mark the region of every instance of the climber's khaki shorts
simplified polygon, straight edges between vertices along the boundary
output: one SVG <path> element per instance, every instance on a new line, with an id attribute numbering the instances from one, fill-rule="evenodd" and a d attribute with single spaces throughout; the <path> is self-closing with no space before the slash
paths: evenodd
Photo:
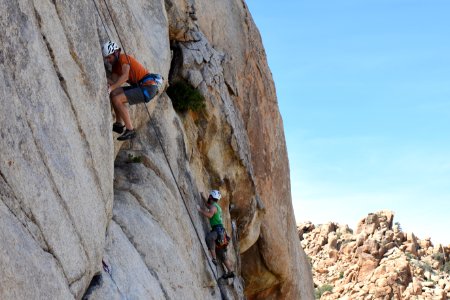
<path id="1" fill-rule="evenodd" d="M 146 103 L 153 99 L 154 97 L 157 93 L 158 89 L 156 85 L 145 85 L 143 86 L 129 86 L 123 87 L 123 89 L 129 105 L 133 105 L 141 103 Z M 147 94 L 147 97 L 144 96 L 144 93 Z"/>

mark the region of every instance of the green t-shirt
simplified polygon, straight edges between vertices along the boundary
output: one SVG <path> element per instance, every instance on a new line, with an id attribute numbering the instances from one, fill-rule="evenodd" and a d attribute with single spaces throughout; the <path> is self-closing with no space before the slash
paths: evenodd
<path id="1" fill-rule="evenodd" d="M 221 225 L 223 224 L 222 217 L 222 210 L 220 206 L 216 203 L 214 202 L 213 204 L 217 209 L 216 213 L 209 219 L 211 227 L 213 227 L 217 225 Z"/>

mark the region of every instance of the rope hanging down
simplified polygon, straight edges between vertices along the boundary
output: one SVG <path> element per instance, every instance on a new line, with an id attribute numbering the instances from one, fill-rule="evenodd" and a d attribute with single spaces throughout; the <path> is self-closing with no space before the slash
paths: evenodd
<path id="1" fill-rule="evenodd" d="M 106 0 L 103 0 L 105 6 L 107 10 L 114 28 L 116 32 L 120 43 L 122 47 L 124 53 L 129 65 L 131 66 L 131 64 L 124 45 L 121 39 L 115 24 L 111 13 L 107 3 L 106 4 Z M 108 30 L 105 24 L 106 20 L 106 18 L 103 14 L 100 14 L 100 12 L 95 0 L 92 0 L 94 4 L 95 8 L 100 19 L 104 29 L 107 35 L 109 40 L 111 40 L 111 36 L 109 35 Z M 103 20 L 101 16 L 102 15 L 105 20 L 105 23 Z M 130 71 L 133 72 L 135 72 L 131 69 L 130 67 Z"/>
<path id="2" fill-rule="evenodd" d="M 193 218 L 189 210 L 186 202 L 184 198 L 173 170 L 165 150 L 163 146 L 161 137 L 153 122 L 151 122 L 151 115 L 146 104 L 147 103 L 143 103 L 145 107 L 149 117 L 149 123 L 151 124 L 163 153 L 170 170 L 172 176 L 175 182 L 178 191 L 183 201 L 186 210 L 197 237 L 200 243 L 202 250 L 207 261 L 210 269 L 219 287 L 219 282 L 216 274 L 215 273 L 210 261 L 209 261 L 207 253 L 203 246 L 203 244 L 197 229 L 193 220 Z M 128 59 L 125 49 L 124 44 L 123 44 L 111 13 L 106 0 L 103 0 L 109 15 L 114 28 L 117 34 L 120 43 L 123 49 L 125 55 Z M 103 20 L 101 19 L 99 10 L 96 4 L 95 5 L 95 0 L 91 0 L 93 1 L 98 14 L 103 24 Z M 105 27 L 108 37 L 109 37 L 108 33 Z M 222 296 L 223 298 L 222 291 L 220 291 Z"/>
<path id="3" fill-rule="evenodd" d="M 110 36 L 103 20 L 100 14 L 100 12 L 96 3 L 95 0 L 93 0 L 94 5 L 98 14 L 104 29 L 108 37 L 109 40 L 110 38 Z M 106 23 L 106 19 L 105 17 L 105 21 Z M 104 16 L 103 17 L 104 19 Z"/>
<path id="4" fill-rule="evenodd" d="M 149 116 L 149 121 L 152 125 L 152 127 L 157 137 L 160 146 L 162 150 L 176 185 L 179 193 L 183 201 L 183 203 L 187 212 L 195 232 L 199 241 L 202 246 L 201 247 L 205 256 L 209 266 L 217 282 L 217 278 L 215 273 L 214 272 L 208 257 L 206 250 L 204 249 L 202 241 L 194 223 L 193 218 L 189 210 L 186 202 L 184 198 L 174 173 L 163 146 L 161 139 L 161 137 L 158 132 L 155 126 L 151 121 L 151 116 L 149 111 L 146 105 L 145 105 L 147 112 Z M 217 273 L 217 268 L 216 271 Z"/>

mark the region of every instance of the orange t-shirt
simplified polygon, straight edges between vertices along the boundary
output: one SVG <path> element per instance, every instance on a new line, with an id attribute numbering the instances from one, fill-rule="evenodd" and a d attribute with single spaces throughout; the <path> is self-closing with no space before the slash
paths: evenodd
<path id="1" fill-rule="evenodd" d="M 120 54 L 119 57 L 118 61 L 113 65 L 112 69 L 112 73 L 114 73 L 121 77 L 122 73 L 122 65 L 126 64 L 130 64 L 129 78 L 127 82 L 130 84 L 137 84 L 145 75 L 149 73 L 147 69 L 132 56 L 130 55 Z"/>

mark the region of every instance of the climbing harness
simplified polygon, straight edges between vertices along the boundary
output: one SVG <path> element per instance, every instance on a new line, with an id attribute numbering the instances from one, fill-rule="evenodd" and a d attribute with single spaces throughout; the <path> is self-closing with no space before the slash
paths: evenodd
<path id="1" fill-rule="evenodd" d="M 218 232 L 218 236 L 216 240 L 216 248 L 221 249 L 225 248 L 228 246 L 229 242 L 231 239 L 228 235 L 224 227 L 223 227 L 216 229 L 217 234 Z"/>
<path id="2" fill-rule="evenodd" d="M 110 36 L 108 32 L 107 28 L 104 22 L 103 21 L 102 17 L 101 17 L 99 9 L 95 1 L 96 0 L 93 0 L 94 5 L 98 14 L 100 19 L 105 31 L 108 36 L 109 40 L 110 38 Z M 106 18 L 105 19 L 106 21 Z"/>
<path id="3" fill-rule="evenodd" d="M 183 201 L 183 203 L 188 214 L 190 220 L 200 244 L 214 278 L 219 288 L 222 299 L 224 296 L 222 293 L 217 275 L 217 268 L 215 273 L 210 261 L 209 261 L 207 252 L 203 246 L 203 244 L 188 207 L 178 183 L 171 165 L 168 158 L 167 154 L 163 146 L 161 137 L 153 122 L 151 122 L 152 118 L 147 106 L 146 103 L 143 103 L 145 107 L 149 117 L 149 122 L 152 126 L 157 138 L 173 178 L 177 187 L 177 189 Z M 128 57 L 123 43 L 121 39 L 108 5 L 105 0 L 103 0 L 109 15 L 114 28 L 117 34 L 119 41 L 122 46 L 124 53 L 127 58 L 128 62 L 130 61 Z M 100 13 L 96 4 L 95 5 L 95 0 L 92 0 L 99 15 L 100 16 Z M 105 26 L 105 30 L 109 38 L 108 31 L 107 31 Z"/>
<path id="4" fill-rule="evenodd" d="M 150 82 L 157 87 L 157 91 L 159 94 L 162 90 L 164 79 L 160 74 L 151 73 L 146 75 L 139 81 L 139 83 L 137 84 L 142 85 L 145 83 Z"/>

